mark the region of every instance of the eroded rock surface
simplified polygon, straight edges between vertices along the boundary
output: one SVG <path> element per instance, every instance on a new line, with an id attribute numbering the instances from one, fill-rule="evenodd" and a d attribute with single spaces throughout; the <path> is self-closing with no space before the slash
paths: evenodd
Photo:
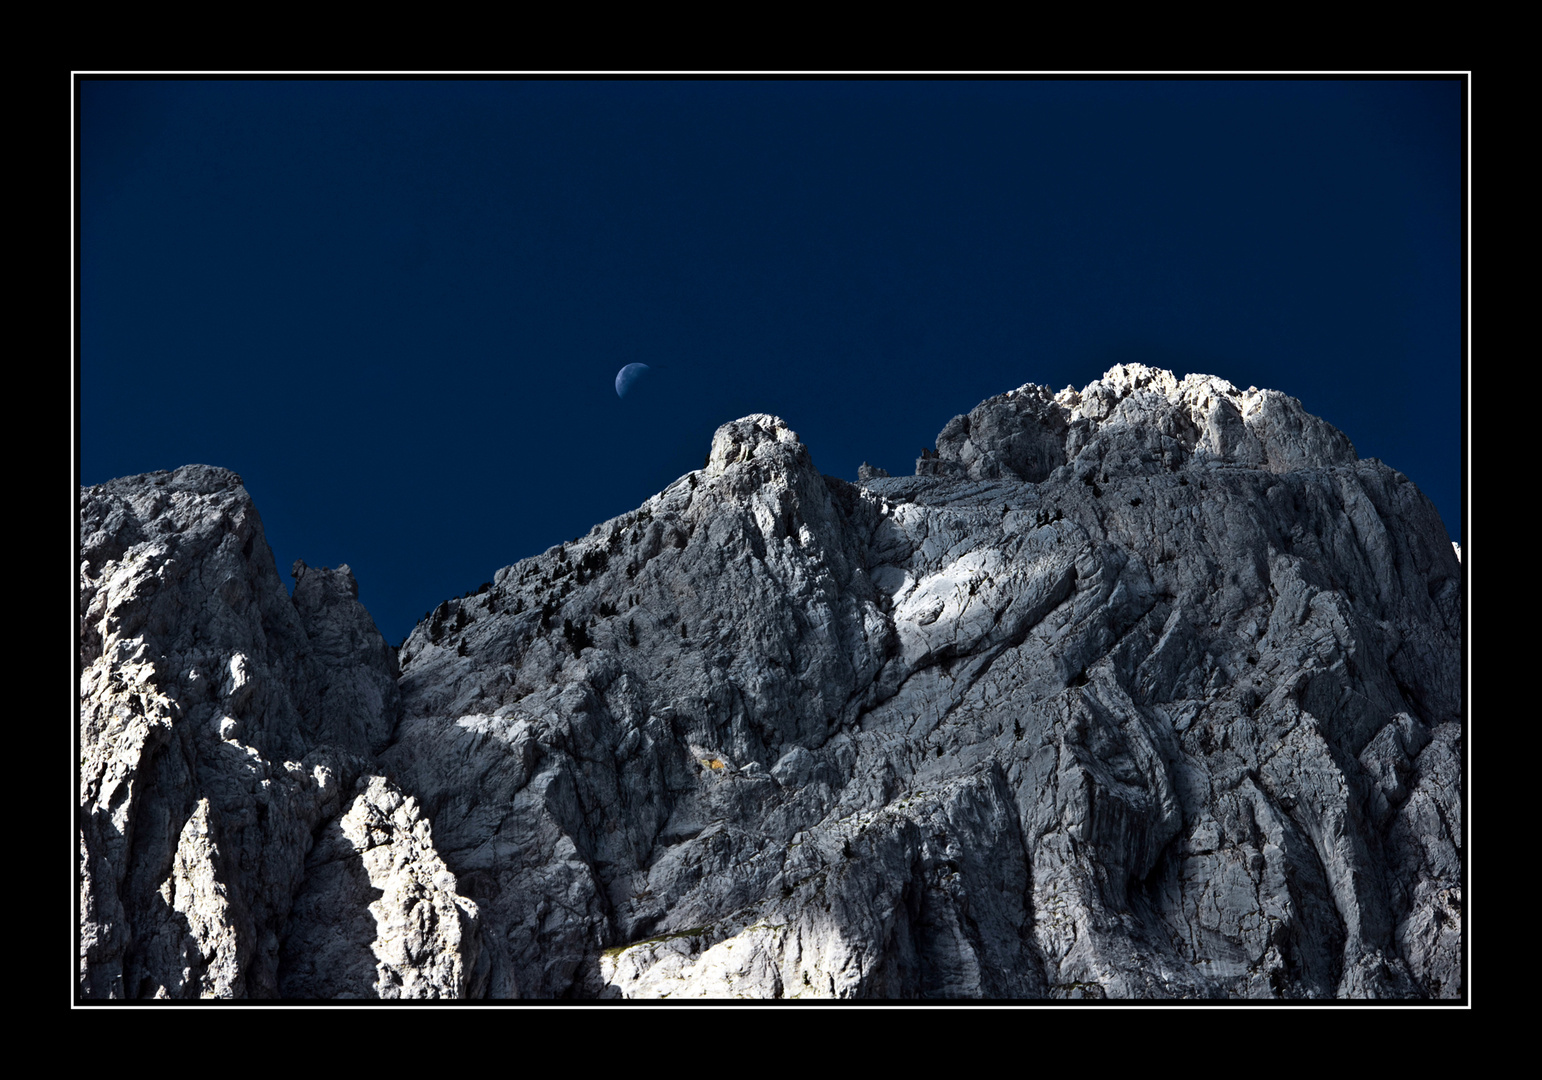
<path id="1" fill-rule="evenodd" d="M 981 479 L 1012 478 L 1039 483 L 1060 466 L 1072 463 L 1078 480 L 1110 467 L 1126 474 L 1178 469 L 1188 464 L 1229 463 L 1282 473 L 1298 468 L 1350 464 L 1357 460 L 1352 443 L 1332 425 L 1305 412 L 1299 401 L 1274 390 L 1239 389 L 1214 376 L 1190 375 L 1180 381 L 1170 372 L 1138 365 L 1119 365 L 1080 392 L 1070 386 L 1057 394 L 1033 383 L 989 400 L 949 422 L 938 436 L 936 451 L 923 451 L 916 474 Z"/>
<path id="2" fill-rule="evenodd" d="M 1357 455 L 1345 436 L 1282 394 L 1128 365 L 1077 392 L 1025 386 L 950 422 L 908 479 L 866 470 L 858 486 L 819 475 L 796 435 L 774 416 L 751 416 L 718 429 L 706 467 L 582 538 L 500 571 L 491 589 L 440 605 L 402 647 L 402 720 L 381 764 L 430 816 L 438 850 L 484 918 L 488 993 L 495 996 L 1190 997 L 1450 997 L 1460 995 L 1461 569 L 1436 511 L 1404 475 Z"/>
<path id="3" fill-rule="evenodd" d="M 197 466 L 82 491 L 81 995 L 93 996 L 527 997 L 1447 998 L 1461 996 L 1462 568 L 1435 510 L 1413 484 L 1284 395 L 1129 364 L 1078 391 L 1025 386 L 950 421 L 907 478 L 865 465 L 857 485 L 820 475 L 800 439 L 777 417 L 752 415 L 717 430 L 706 467 L 581 538 L 504 569 L 481 591 L 438 606 L 393 656 L 362 609 L 350 571 L 297 567 L 293 601 L 281 589 L 254 510 L 234 474 Z"/>
<path id="4" fill-rule="evenodd" d="M 259 519 L 238 476 L 223 469 L 192 467 L 118 480 L 81 490 L 79 879 L 81 910 L 79 993 L 83 998 L 280 997 L 286 980 L 282 958 L 335 925 L 351 928 L 380 908 L 362 941 L 371 954 L 315 983 L 289 976 L 289 996 L 456 995 L 478 988 L 472 976 L 479 938 L 474 904 L 454 897 L 454 879 L 433 852 L 428 823 L 403 809 L 412 803 L 382 777 L 370 775 L 370 752 L 388 741 L 396 719 L 395 660 L 358 601 L 350 572 L 298 567 L 294 601 L 282 589 Z M 347 880 L 321 877 L 312 850 L 319 834 L 324 848 L 340 828 L 387 896 L 378 903 Z M 420 920 L 431 913 L 442 931 L 398 924 L 399 893 L 415 891 Z M 361 838 L 356 819 L 374 806 L 391 822 L 386 839 Z"/>

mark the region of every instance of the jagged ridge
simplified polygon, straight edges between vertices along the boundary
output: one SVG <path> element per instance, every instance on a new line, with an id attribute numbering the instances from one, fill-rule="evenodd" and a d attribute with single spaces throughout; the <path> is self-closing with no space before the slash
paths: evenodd
<path id="1" fill-rule="evenodd" d="M 437 607 L 401 648 L 401 721 L 372 768 L 420 802 L 435 850 L 482 932 L 451 991 L 510 996 L 1457 996 L 1460 992 L 1460 567 L 1436 512 L 1405 476 L 1356 456 L 1348 438 L 1282 394 L 1128 365 L 1076 393 L 1026 385 L 949 422 L 910 478 L 875 477 L 855 485 L 817 474 L 806 448 L 780 419 L 754 415 L 718 429 L 707 466 L 585 537 L 500 571 L 490 588 Z M 346 724 L 355 743 L 383 727 L 367 715 Z M 297 954 L 309 937 L 276 927 Z M 92 541 L 110 562 L 121 548 Z"/>

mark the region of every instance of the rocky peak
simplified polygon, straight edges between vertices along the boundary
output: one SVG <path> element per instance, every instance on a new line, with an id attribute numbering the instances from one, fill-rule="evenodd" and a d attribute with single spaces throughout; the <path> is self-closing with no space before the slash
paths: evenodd
<path id="1" fill-rule="evenodd" d="M 780 418 L 766 414 L 754 414 L 723 425 L 714 433 L 705 472 L 709 478 L 723 475 L 732 466 L 757 461 L 761 468 L 793 469 L 811 467 L 808 451 L 796 434 Z"/>
<path id="2" fill-rule="evenodd" d="M 1077 392 L 1028 384 L 950 420 L 912 477 L 825 478 L 785 422 L 759 414 L 720 427 L 705 466 L 582 537 L 501 569 L 491 583 L 432 609 L 402 646 L 400 679 L 359 602 L 352 572 L 295 565 L 295 597 L 285 597 L 239 477 L 199 466 L 82 491 L 82 995 L 632 997 L 1409 998 L 1461 996 L 1462 570 L 1437 513 L 1415 486 L 1284 394 L 1125 364 Z"/>
<path id="3" fill-rule="evenodd" d="M 1225 380 L 1209 375 L 1190 375 L 1180 380 L 1170 371 L 1134 364 L 1117 366 L 1079 392 L 1069 387 L 1057 394 L 1045 386 L 1029 384 L 981 403 L 968 414 L 954 417 L 938 435 L 936 457 L 923 456 L 917 463 L 917 475 L 960 476 L 978 480 L 1006 477 L 1040 483 L 1059 467 L 1078 477 L 1176 470 L 1191 464 L 1225 464 L 1264 468 L 1274 472 L 1346 464 L 1357 460 L 1352 443 L 1332 425 L 1307 413 L 1296 398 L 1254 387 L 1241 391 Z"/>
<path id="4" fill-rule="evenodd" d="M 87 998 L 382 996 L 461 996 L 473 988 L 479 938 L 475 905 L 455 895 L 454 878 L 439 860 L 416 803 L 370 769 L 372 755 L 388 743 L 398 710 L 395 659 L 360 603 L 350 570 L 295 566 L 295 597 L 284 592 L 255 507 L 235 472 L 196 465 L 81 489 L 79 880 L 82 918 L 78 993 Z"/>

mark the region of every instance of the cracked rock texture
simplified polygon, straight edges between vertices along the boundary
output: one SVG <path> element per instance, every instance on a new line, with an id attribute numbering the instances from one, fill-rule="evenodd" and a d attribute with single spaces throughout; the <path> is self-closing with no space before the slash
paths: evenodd
<path id="1" fill-rule="evenodd" d="M 475 904 L 456 895 L 456 880 L 433 850 L 430 828 L 411 798 L 370 770 L 370 755 L 389 741 L 398 710 L 396 661 L 361 605 L 348 567 L 312 569 L 298 563 L 293 601 L 281 585 L 257 514 L 237 475 L 208 466 L 190 466 L 81 489 L 79 859 L 80 930 L 77 992 L 82 998 L 338 996 L 456 996 L 475 991 L 480 935 Z"/>
<path id="2" fill-rule="evenodd" d="M 106 484 L 82 494 L 82 993 L 342 996 L 1012 998 L 1448 998 L 1461 996 L 1462 568 L 1436 511 L 1414 485 L 1283 394 L 1128 364 L 1079 391 L 1023 386 L 950 421 L 907 478 L 865 465 L 857 485 L 820 475 L 800 439 L 777 417 L 747 416 L 716 431 L 706 467 L 583 537 L 501 570 L 486 588 L 439 605 L 401 647 L 399 681 L 346 572 L 299 568 L 293 602 L 282 594 L 252 508 L 231 473 L 197 468 Z"/>
<path id="3" fill-rule="evenodd" d="M 1024 386 L 949 422 L 908 479 L 867 467 L 858 485 L 819 475 L 799 438 L 777 417 L 753 415 L 718 429 L 706 467 L 582 538 L 500 571 L 489 589 L 439 605 L 402 646 L 401 722 L 380 766 L 420 799 L 445 861 L 481 911 L 491 996 L 717 997 L 1416 998 L 1461 995 L 1461 574 L 1438 514 L 1413 484 L 1284 395 L 1129 364 L 1080 391 Z"/>

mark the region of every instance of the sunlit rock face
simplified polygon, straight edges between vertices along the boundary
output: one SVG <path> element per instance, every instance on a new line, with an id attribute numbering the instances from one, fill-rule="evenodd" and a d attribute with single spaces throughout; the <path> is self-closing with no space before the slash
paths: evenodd
<path id="1" fill-rule="evenodd" d="M 81 490 L 79 847 L 80 937 L 78 992 L 82 998 L 456 997 L 475 992 L 479 936 L 475 905 L 456 894 L 455 880 L 432 847 L 431 828 L 412 798 L 372 771 L 371 756 L 390 742 L 398 711 L 396 660 L 360 604 L 350 570 L 296 566 L 293 601 L 281 585 L 255 509 L 236 474 L 202 465 L 123 479 Z"/>
<path id="2" fill-rule="evenodd" d="M 651 997 L 1447 997 L 1460 994 L 1460 568 L 1436 511 L 1403 475 L 1356 456 L 1348 438 L 1283 394 L 1127 365 L 1078 392 L 1025 386 L 948 423 L 912 478 L 870 477 L 857 486 L 818 474 L 806 448 L 778 418 L 752 415 L 717 431 L 706 467 L 580 539 L 503 570 L 486 591 L 442 604 L 403 645 L 402 722 L 381 767 L 422 800 L 447 863 L 484 915 L 492 995 Z"/>
<path id="3" fill-rule="evenodd" d="M 1299 468 L 1353 464 L 1357 459 L 1351 442 L 1330 424 L 1305 412 L 1299 401 L 1278 392 L 1250 387 L 1245 392 L 1214 376 L 1190 375 L 1180 381 L 1170 372 L 1137 365 L 1119 365 L 1080 392 L 1070 387 L 1056 394 L 1033 383 L 982 403 L 968 414 L 953 418 L 938 436 L 936 452 L 925 452 L 916 473 L 977 479 L 1010 478 L 1039 483 L 1066 464 L 1079 479 L 1111 468 L 1120 473 L 1175 471 L 1187 465 L 1226 463 L 1283 473 Z"/>
<path id="4" fill-rule="evenodd" d="M 778 417 L 751 415 L 718 429 L 705 467 L 577 540 L 501 570 L 493 582 L 433 610 L 401 647 L 399 680 L 346 575 L 301 567 L 293 601 L 284 595 L 238 478 L 214 469 L 179 497 L 143 477 L 82 492 L 82 991 L 86 995 L 894 998 L 1423 998 L 1461 995 L 1461 566 L 1434 508 L 1402 474 L 1356 455 L 1347 437 L 1284 395 L 1129 364 L 1078 391 L 1025 385 L 950 421 L 909 478 L 866 467 L 857 485 L 820 475 L 801 439 Z"/>

